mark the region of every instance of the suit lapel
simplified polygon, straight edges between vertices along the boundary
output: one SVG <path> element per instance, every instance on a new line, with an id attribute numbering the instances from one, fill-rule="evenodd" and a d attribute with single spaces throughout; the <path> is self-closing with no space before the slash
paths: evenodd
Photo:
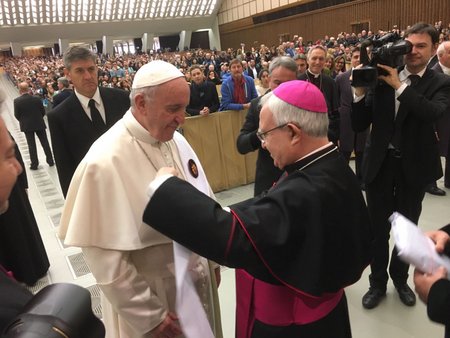
<path id="1" fill-rule="evenodd" d="M 69 123 L 68 130 L 76 130 L 77 134 L 82 135 L 82 138 L 92 138 L 95 134 L 92 122 L 85 112 L 79 100 L 75 94 L 65 100 L 62 104 L 68 107 L 66 112 L 70 117 L 70 119 L 66 119 L 67 123 Z M 67 100 L 67 105 L 65 104 Z M 76 126 L 76 129 L 73 128 Z"/>
<path id="2" fill-rule="evenodd" d="M 414 88 L 415 91 L 420 94 L 425 94 L 430 86 L 434 83 L 431 82 L 433 81 L 427 80 L 433 76 L 433 73 L 428 67 L 422 77 Z M 407 115 L 407 110 L 404 104 L 400 104 L 395 121 L 395 128 L 396 130 L 402 126 Z"/>
<path id="3" fill-rule="evenodd" d="M 109 91 L 104 89 L 105 88 L 100 87 L 100 93 L 105 111 L 105 116 L 106 124 L 108 128 L 112 126 L 111 119 L 112 115 L 115 115 L 117 107 L 113 104 L 115 103 L 114 99 L 112 99 Z"/>

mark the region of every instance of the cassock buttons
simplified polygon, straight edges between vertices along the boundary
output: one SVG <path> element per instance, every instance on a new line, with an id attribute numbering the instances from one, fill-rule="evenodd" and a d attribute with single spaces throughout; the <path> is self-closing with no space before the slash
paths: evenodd
<path id="1" fill-rule="evenodd" d="M 194 160 L 190 159 L 188 162 L 188 166 L 190 174 L 195 178 L 197 178 L 199 175 L 198 168 Z"/>

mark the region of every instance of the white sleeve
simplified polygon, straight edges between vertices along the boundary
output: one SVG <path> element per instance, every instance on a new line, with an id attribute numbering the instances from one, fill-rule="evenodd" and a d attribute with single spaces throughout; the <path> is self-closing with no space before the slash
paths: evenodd
<path id="1" fill-rule="evenodd" d="M 147 195 L 149 196 L 149 200 L 150 200 L 158 188 L 168 179 L 174 176 L 170 174 L 166 174 L 156 177 L 149 185 L 147 191 Z"/>
<path id="2" fill-rule="evenodd" d="M 123 251 L 107 250 L 94 247 L 83 247 L 82 249 L 85 259 L 95 278 L 100 288 L 116 312 L 137 332 L 141 335 L 146 334 L 160 324 L 167 315 L 167 310 L 142 276 L 138 274 L 137 270 L 130 260 L 130 256 L 129 252 Z"/>

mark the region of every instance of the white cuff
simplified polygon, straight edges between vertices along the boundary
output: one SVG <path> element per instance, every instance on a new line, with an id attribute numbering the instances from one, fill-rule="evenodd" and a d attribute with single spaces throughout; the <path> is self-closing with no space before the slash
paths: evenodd
<path id="1" fill-rule="evenodd" d="M 149 185 L 147 191 L 147 195 L 149 196 L 149 200 L 151 199 L 156 191 L 165 181 L 174 176 L 171 174 L 166 174 L 156 177 Z"/>
<path id="2" fill-rule="evenodd" d="M 365 96 L 365 94 L 361 95 L 362 96 L 357 96 L 355 93 L 353 96 L 353 102 L 356 103 L 360 102 Z"/>

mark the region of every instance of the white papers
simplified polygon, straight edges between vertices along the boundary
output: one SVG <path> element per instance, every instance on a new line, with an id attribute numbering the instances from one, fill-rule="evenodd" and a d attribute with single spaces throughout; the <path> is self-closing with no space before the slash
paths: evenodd
<path id="1" fill-rule="evenodd" d="M 197 293 L 191 276 L 189 272 L 192 264 L 192 258 L 198 258 L 198 255 L 193 255 L 191 251 L 176 242 L 173 242 L 174 256 L 176 275 L 176 286 L 177 290 L 176 297 L 176 308 L 180 323 L 185 337 L 190 338 L 215 338 L 208 320 Z"/>
<path id="2" fill-rule="evenodd" d="M 450 278 L 450 258 L 444 255 L 439 254 L 436 251 L 434 242 L 421 231 L 417 226 L 402 215 L 396 212 L 394 212 L 389 219 L 392 225 L 392 229 L 393 235 L 398 252 L 398 256 L 404 261 L 415 266 L 420 270 L 426 273 L 434 273 L 440 266 L 444 266 L 449 273 L 448 278 Z"/>

